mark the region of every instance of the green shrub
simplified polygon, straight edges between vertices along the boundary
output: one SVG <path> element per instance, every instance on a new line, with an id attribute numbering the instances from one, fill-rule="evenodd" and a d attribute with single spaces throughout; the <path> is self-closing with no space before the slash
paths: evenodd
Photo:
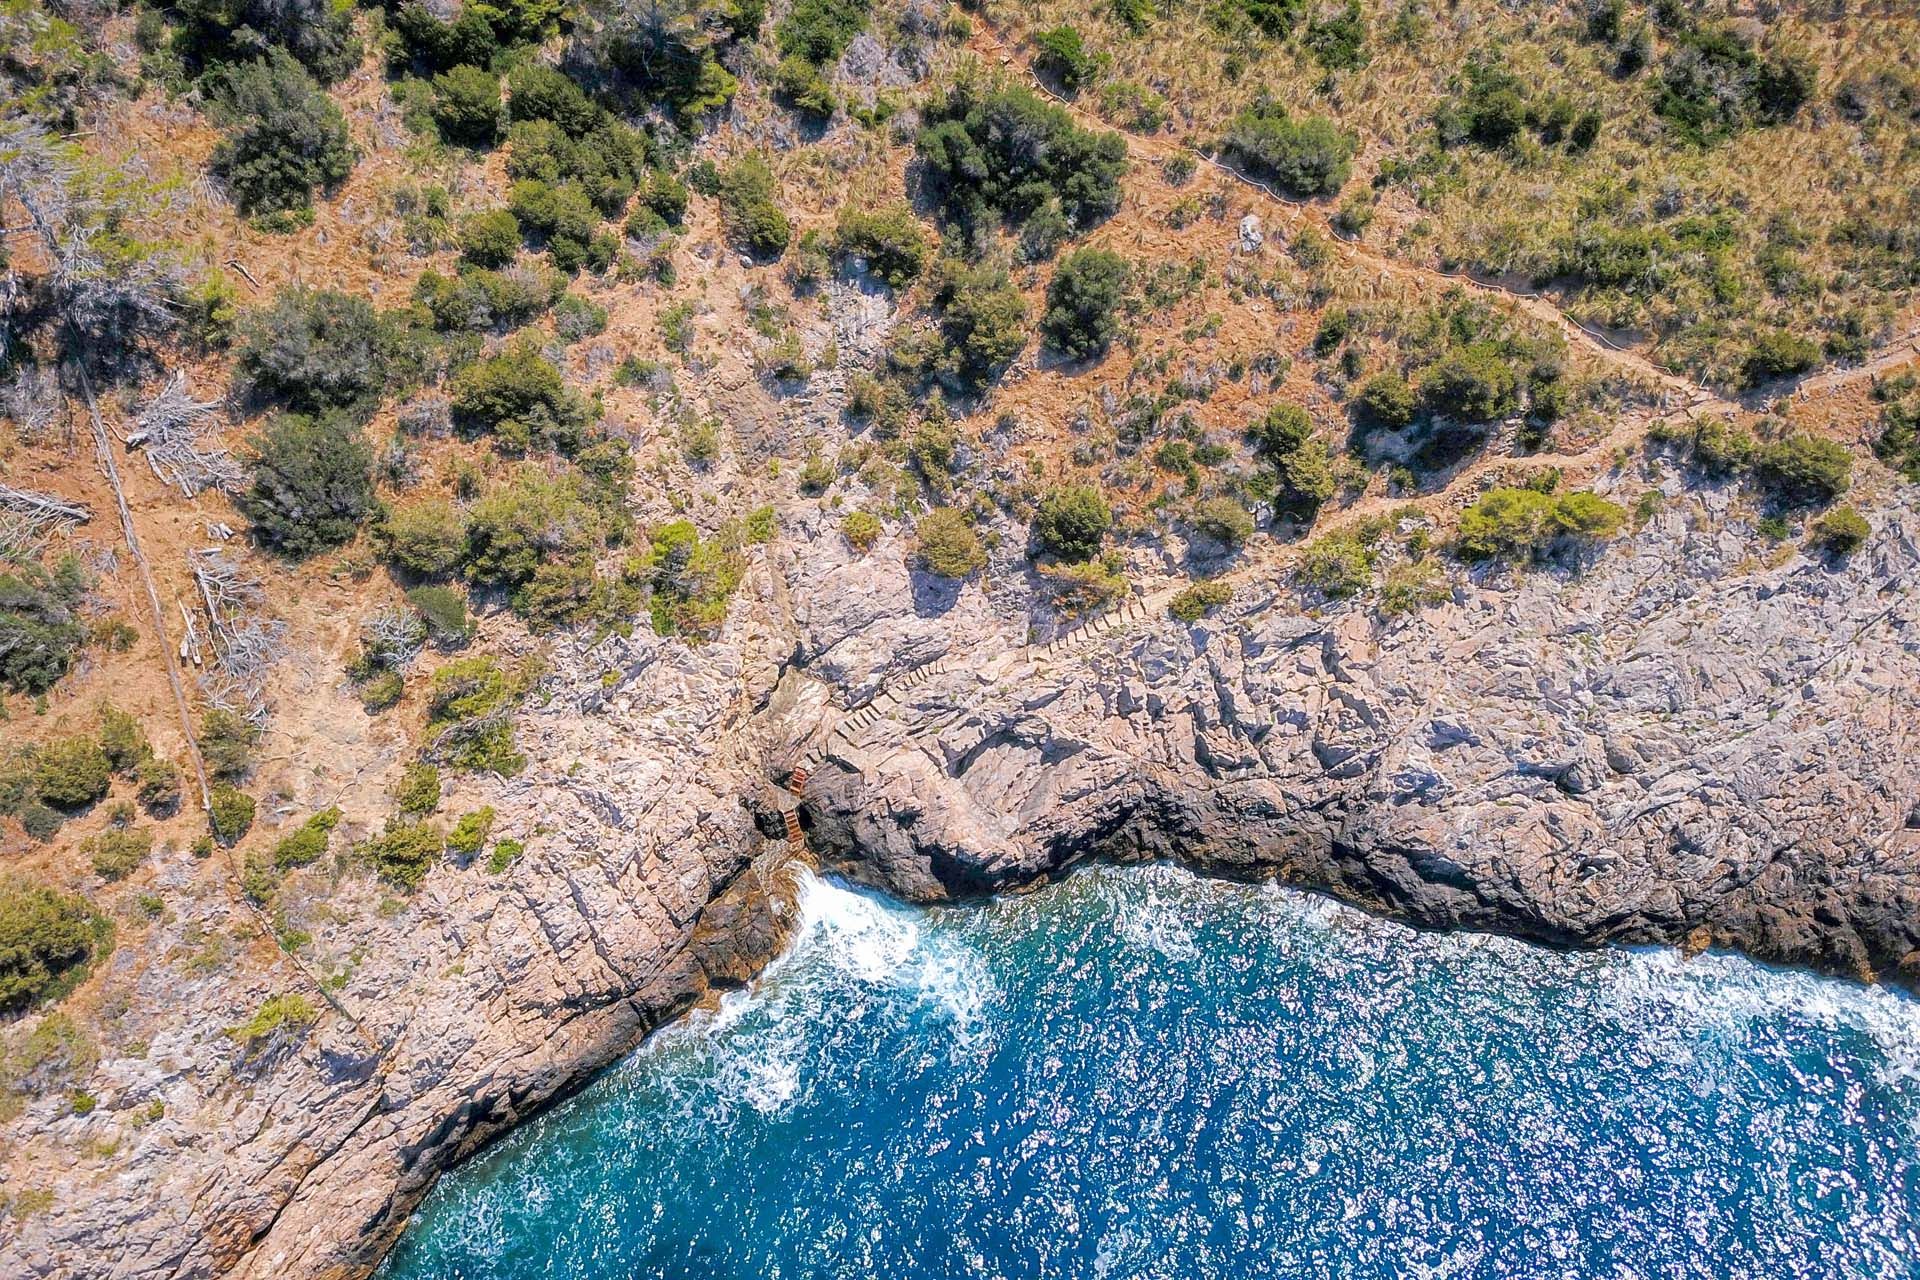
<path id="1" fill-rule="evenodd" d="M 1349 0 L 1344 9 L 1326 11 L 1314 16 L 1301 43 L 1325 69 L 1332 70 L 1354 70 L 1364 66 L 1370 59 L 1366 50 L 1367 24 L 1357 0 Z"/>
<path id="2" fill-rule="evenodd" d="M 1069 24 L 1038 32 L 1033 38 L 1036 48 L 1033 60 L 1034 69 L 1043 75 L 1054 77 L 1068 95 L 1074 94 L 1097 77 L 1103 69 L 1104 60 L 1088 50 L 1079 31 Z"/>
<path id="3" fill-rule="evenodd" d="M 365 299 L 334 291 L 292 286 L 280 290 L 270 306 L 249 312 L 240 320 L 237 369 L 255 388 L 307 413 L 342 407 L 365 413 L 389 388 L 410 356 L 405 335 L 393 320 L 381 316 Z"/>
<path id="4" fill-rule="evenodd" d="M 65 995 L 82 981 L 93 963 L 111 946 L 112 926 L 83 898 L 58 892 L 53 887 L 19 875 L 0 876 L 0 1014 L 10 1014 Z"/>
<path id="5" fill-rule="evenodd" d="M 474 632 L 474 624 L 468 612 L 465 598 L 457 588 L 441 586 L 421 586 L 406 592 L 406 599 L 419 613 L 427 626 L 430 639 L 436 644 L 448 648 L 457 648 L 470 640 Z"/>
<path id="6" fill-rule="evenodd" d="M 717 539 L 702 539 L 692 522 L 679 520 L 656 527 L 650 532 L 648 553 L 640 569 L 651 589 L 650 612 L 655 631 L 662 635 L 678 634 L 697 638 L 713 636 L 724 623 L 729 599 L 744 573 L 745 564 L 738 552 L 728 549 Z"/>
<path id="7" fill-rule="evenodd" d="M 575 614 L 594 584 L 594 561 L 606 538 L 606 516 L 584 497 L 578 476 L 549 477 L 535 469 L 525 468 L 468 510 L 466 572 L 475 581 L 510 589 L 515 610 L 540 621 L 556 622 Z M 576 591 L 555 593 L 555 587 L 572 582 Z"/>
<path id="8" fill-rule="evenodd" d="M 1199 532 L 1231 548 L 1241 548 L 1252 536 L 1255 528 L 1253 516 L 1236 500 L 1222 495 L 1200 501 L 1193 512 L 1192 524 Z"/>
<path id="9" fill-rule="evenodd" d="M 971 523 L 963 512 L 953 508 L 934 508 L 921 518 L 916 527 L 917 546 L 916 559 L 921 568 L 940 576 L 955 579 L 968 578 L 987 565 L 986 553 Z"/>
<path id="10" fill-rule="evenodd" d="M 151 747 L 137 720 L 129 714 L 109 704 L 103 704 L 99 711 L 100 729 L 99 744 L 115 773 L 129 773 L 151 753 Z"/>
<path id="11" fill-rule="evenodd" d="M 1422 608 L 1443 603 L 1451 597 L 1451 588 L 1441 573 L 1427 560 L 1393 565 L 1387 573 L 1380 592 L 1378 610 L 1383 616 L 1394 617 L 1412 613 Z"/>
<path id="12" fill-rule="evenodd" d="M 110 827 L 81 843 L 80 851 L 87 856 L 94 873 L 109 882 L 120 880 L 137 868 L 151 853 L 153 845 L 153 831 L 149 828 Z"/>
<path id="13" fill-rule="evenodd" d="M 1245 110 L 1227 127 L 1226 147 L 1252 175 L 1299 197 L 1336 193 L 1346 182 L 1359 140 L 1324 117 L 1312 116 L 1295 121 L 1277 104 L 1266 104 Z"/>
<path id="14" fill-rule="evenodd" d="M 468 430 L 491 430 L 510 450 L 526 451 L 538 443 L 568 456 L 578 451 L 584 441 L 589 416 L 587 406 L 566 386 L 562 372 L 543 355 L 535 342 L 522 338 L 495 355 L 472 362 L 460 370 L 450 382 L 450 399 L 456 422 Z"/>
<path id="15" fill-rule="evenodd" d="M 266 547 L 291 558 L 302 558 L 351 541 L 373 506 L 373 456 L 358 425 L 340 413 L 312 417 L 295 414 L 276 414 L 251 442 L 250 485 L 235 497 L 235 503 L 252 523 L 256 538 Z"/>
<path id="16" fill-rule="evenodd" d="M 1203 580 L 1192 584 L 1175 595 L 1169 603 L 1169 614 L 1177 620 L 1188 623 L 1195 622 L 1232 598 L 1232 586 L 1221 580 Z"/>
<path id="17" fill-rule="evenodd" d="M 1803 373 L 1816 366 L 1820 358 L 1820 347 L 1812 341 L 1785 330 L 1770 330 L 1757 335 L 1752 341 L 1741 366 L 1746 387 L 1757 387 L 1774 379 Z"/>
<path id="18" fill-rule="evenodd" d="M 1415 415 L 1416 403 L 1412 388 L 1400 374 L 1388 371 L 1373 375 L 1360 388 L 1356 401 L 1369 423 L 1395 431 L 1411 423 Z"/>
<path id="19" fill-rule="evenodd" d="M 1080 130 L 1069 113 L 1023 87 L 964 81 L 926 105 L 917 146 L 934 194 L 948 218 L 970 232 L 983 232 L 999 220 L 1021 225 L 1053 198 L 1074 226 L 1082 230 L 1111 215 L 1120 205 L 1120 179 L 1126 168 L 1126 143 L 1118 133 Z"/>
<path id="20" fill-rule="evenodd" d="M 1298 581 L 1332 599 L 1343 599 L 1358 593 L 1370 584 L 1375 558 L 1373 549 L 1350 534 L 1330 534 L 1307 544 L 1294 573 Z"/>
<path id="21" fill-rule="evenodd" d="M 508 208 L 524 231 L 538 239 L 550 253 L 556 268 L 570 275 L 588 264 L 602 215 L 587 191 L 576 183 L 520 179 L 509 188 Z"/>
<path id="22" fill-rule="evenodd" d="M 490 854 L 487 868 L 490 874 L 498 875 L 503 873 L 524 853 L 524 846 L 521 841 L 511 838 L 503 838 L 496 843 Z"/>
<path id="23" fill-rule="evenodd" d="M 1306 520 L 1337 491 L 1331 455 L 1325 444 L 1313 437 L 1313 423 L 1303 408 L 1288 402 L 1275 405 L 1249 428 L 1249 435 L 1257 450 L 1273 467 L 1276 511 L 1286 515 Z"/>
<path id="24" fill-rule="evenodd" d="M 428 706 L 428 755 L 437 761 L 457 767 L 511 776 L 524 767 L 525 759 L 516 749 L 511 711 L 522 690 L 519 682 L 509 677 L 491 657 L 479 656 L 452 661 L 434 672 Z"/>
<path id="25" fill-rule="evenodd" d="M 318 1020 L 319 1013 L 305 996 L 297 993 L 269 996 L 246 1023 L 226 1030 L 229 1037 L 253 1050 L 285 1036 L 297 1035 Z"/>
<path id="26" fill-rule="evenodd" d="M 1482 423 L 1494 421 L 1518 410 L 1518 378 L 1512 365 L 1492 345 L 1473 344 L 1448 354 L 1427 370 L 1420 381 L 1420 398 L 1431 412 L 1467 422 Z"/>
<path id="27" fill-rule="evenodd" d="M 987 266 L 970 267 L 949 258 L 937 270 L 933 302 L 941 320 L 943 338 L 947 345 L 943 370 L 968 390 L 984 388 L 1019 352 L 1026 343 L 1026 301 L 1004 270 Z"/>
<path id="28" fill-rule="evenodd" d="M 775 257 L 784 252 L 791 238 L 791 224 L 777 202 L 778 184 L 765 159 L 757 154 L 746 154 L 721 172 L 719 197 L 723 216 L 731 236 L 756 256 L 763 258 Z"/>
<path id="29" fill-rule="evenodd" d="M 213 153 L 209 167 L 229 185 L 242 214 L 257 215 L 310 209 L 314 190 L 336 188 L 349 174 L 357 157 L 341 112 L 299 64 L 276 48 L 258 60 L 227 65 L 207 78 L 209 114 L 226 132 Z"/>
<path id="30" fill-rule="evenodd" d="M 261 730 L 244 717 L 227 710 L 215 709 L 207 712 L 202 719 L 199 737 L 201 755 L 211 775 L 218 780 L 236 781 L 246 776 L 251 768 L 253 751 L 259 740 Z"/>
<path id="31" fill-rule="evenodd" d="M 238 842 L 250 828 L 255 817 L 256 805 L 252 798 L 229 783 L 223 782 L 214 785 L 211 792 L 210 827 L 213 835 L 221 844 L 230 847 Z"/>
<path id="32" fill-rule="evenodd" d="M 689 198 L 687 186 L 663 170 L 654 170 L 638 192 L 640 205 L 653 213 L 667 226 L 679 226 L 683 221 Z"/>
<path id="33" fill-rule="evenodd" d="M 1462 513 L 1455 544 L 1455 552 L 1467 560 L 1509 559 L 1518 560 L 1542 555 L 1562 538 L 1606 539 L 1625 525 L 1626 510 L 1589 492 L 1575 492 L 1556 497 L 1533 489 L 1497 488 L 1488 491 Z"/>
<path id="34" fill-rule="evenodd" d="M 865 29 L 868 21 L 868 0 L 797 0 L 775 28 L 775 43 L 782 55 L 798 57 L 817 66 L 837 60 L 850 42 Z"/>
<path id="35" fill-rule="evenodd" d="M 1812 532 L 1815 544 L 1828 552 L 1843 556 L 1851 554 L 1866 542 L 1872 531 L 1867 521 L 1852 506 L 1838 506 L 1827 512 L 1812 525 Z"/>
<path id="36" fill-rule="evenodd" d="M 169 761 L 150 755 L 139 762 L 136 772 L 137 787 L 136 798 L 148 812 L 157 816 L 168 816 L 177 810 L 181 797 L 181 786 L 178 768 Z"/>
<path id="37" fill-rule="evenodd" d="M 447 837 L 446 846 L 449 851 L 464 858 L 470 858 L 478 854 L 491 831 L 496 815 L 493 807 L 486 806 L 461 816 Z"/>
<path id="38" fill-rule="evenodd" d="M 33 755 L 32 793 L 43 803 L 59 809 L 74 810 L 93 804 L 107 794 L 111 781 L 112 769 L 109 759 L 96 741 L 85 737 L 71 736 L 51 740 L 41 745 Z"/>
<path id="39" fill-rule="evenodd" d="M 465 521 L 459 509 L 442 498 L 424 498 L 387 510 L 379 527 L 379 540 L 388 561 L 405 572 L 424 577 L 437 577 L 456 569 L 464 555 L 467 537 Z"/>
<path id="40" fill-rule="evenodd" d="M 356 685 L 364 710 L 371 714 L 386 710 L 398 704 L 405 695 L 405 682 L 401 672 L 388 668 L 383 668 L 356 678 Z"/>
<path id="41" fill-rule="evenodd" d="M 512 262 L 517 256 L 521 241 L 521 230 L 517 219 L 509 209 L 497 208 L 470 214 L 462 221 L 458 235 L 458 245 L 464 259 L 481 267 L 496 268 Z"/>
<path id="42" fill-rule="evenodd" d="M 1073 562 L 1089 560 L 1099 552 L 1102 540 L 1113 521 L 1112 510 L 1098 489 L 1089 485 L 1069 485 L 1051 491 L 1040 502 L 1033 524 L 1035 534 L 1042 548 L 1063 560 Z"/>
<path id="43" fill-rule="evenodd" d="M 330 833 L 343 817 L 339 807 L 331 807 L 312 815 L 298 828 L 276 844 L 272 853 L 272 863 L 278 870 L 287 870 L 309 865 L 319 860 L 326 852 Z"/>
<path id="44" fill-rule="evenodd" d="M 835 235 L 835 248 L 839 254 L 864 256 L 872 273 L 896 289 L 904 289 L 919 275 L 926 262 L 927 242 L 921 227 L 906 204 L 896 204 L 869 211 L 850 206 L 842 210 Z"/>
<path id="45" fill-rule="evenodd" d="M 432 83 L 433 96 L 432 117 L 443 139 L 449 142 L 479 148 L 491 148 L 498 139 L 501 125 L 502 109 L 499 81 L 495 73 L 470 65 L 460 65 L 434 76 Z"/>
<path id="46" fill-rule="evenodd" d="M 11 565 L 0 559 L 0 685 L 15 693 L 42 694 L 52 687 L 69 669 L 87 634 L 77 611 L 86 589 L 86 579 L 78 560 L 70 555 L 61 558 L 51 573 L 35 563 Z"/>
<path id="47" fill-rule="evenodd" d="M 857 511 L 848 514 L 842 522 L 841 530 L 843 535 L 856 550 L 864 554 L 877 544 L 884 531 L 881 521 L 869 512 Z"/>
<path id="48" fill-rule="evenodd" d="M 439 770 L 431 763 L 417 762 L 407 766 L 393 790 L 393 798 L 402 813 L 411 817 L 421 817 L 432 813 L 439 807 L 442 791 Z"/>
<path id="49" fill-rule="evenodd" d="M 1820 505 L 1831 501 L 1847 491 L 1851 482 L 1852 456 L 1849 450 L 1838 442 L 1802 433 L 1796 433 L 1761 447 L 1754 458 L 1755 476 L 1782 501 L 1794 505 Z"/>
<path id="50" fill-rule="evenodd" d="M 1111 342 L 1117 329 L 1115 315 L 1130 280 L 1130 268 L 1124 259 L 1108 250 L 1089 248 L 1071 253 L 1060 261 L 1046 292 L 1047 308 L 1041 327 L 1052 346 L 1074 359 L 1084 359 L 1103 353 Z"/>
<path id="51" fill-rule="evenodd" d="M 798 55 L 789 55 L 781 60 L 774 71 L 773 86 L 776 94 L 796 110 L 823 120 L 832 116 L 838 105 L 833 89 L 817 65 Z"/>
<path id="52" fill-rule="evenodd" d="M 381 835 L 368 838 L 356 846 L 356 852 L 370 864 L 381 878 L 398 887 L 410 891 L 418 888 L 434 864 L 442 856 L 445 845 L 444 835 L 436 825 L 426 822 L 395 822 L 388 825 Z"/>

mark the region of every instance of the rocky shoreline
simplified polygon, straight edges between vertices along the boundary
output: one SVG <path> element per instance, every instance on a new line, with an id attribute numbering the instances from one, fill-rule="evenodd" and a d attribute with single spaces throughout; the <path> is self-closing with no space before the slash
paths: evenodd
<path id="1" fill-rule="evenodd" d="M 1274 876 L 1421 927 L 1491 930 L 1562 947 L 1632 942 L 1717 947 L 1851 977 L 1920 983 L 1920 776 L 1912 750 L 1920 716 L 1920 612 L 1912 595 L 1918 524 L 1896 508 L 1868 547 L 1843 565 L 1797 555 L 1759 566 L 1724 493 L 1674 490 L 1680 502 L 1584 574 L 1495 580 L 1459 591 L 1454 602 L 1383 627 L 1353 608 L 1301 614 L 1283 597 L 1250 600 L 1190 628 L 1170 621 L 1115 638 L 1084 660 L 1050 663 L 1016 654 L 986 669 L 964 665 L 913 690 L 905 705 L 814 771 L 807 816 L 814 845 L 835 869 L 913 901 L 936 901 L 1028 885 L 1086 859 L 1170 859 L 1233 876 Z"/>

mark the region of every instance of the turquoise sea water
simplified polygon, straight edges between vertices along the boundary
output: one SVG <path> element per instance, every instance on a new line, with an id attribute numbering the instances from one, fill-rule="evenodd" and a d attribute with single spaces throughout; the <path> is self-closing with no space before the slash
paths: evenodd
<path id="1" fill-rule="evenodd" d="M 755 988 L 662 1033 L 585 1092 L 443 1181 L 381 1273 L 389 1280 L 662 1277 L 683 1280 L 1209 1277 L 1838 1278 L 1920 1278 L 1920 1002 L 1714 954 L 1685 961 L 1667 950 L 1559 954 L 1496 937 L 1418 934 L 1306 896 L 1150 868 L 1090 870 L 1033 895 L 976 907 L 921 912 L 831 883 L 809 883 L 798 942 Z"/>

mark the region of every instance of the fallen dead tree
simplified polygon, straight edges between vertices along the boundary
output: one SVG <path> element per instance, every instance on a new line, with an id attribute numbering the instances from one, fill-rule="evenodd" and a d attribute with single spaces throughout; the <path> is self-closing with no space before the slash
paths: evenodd
<path id="1" fill-rule="evenodd" d="M 272 668 L 287 653 L 287 624 L 260 616 L 264 600 L 259 582 L 249 576 L 219 547 L 189 552 L 189 561 L 207 619 L 213 662 L 200 678 L 201 690 L 211 706 L 243 716 L 254 724 L 263 724 L 271 711 L 266 699 L 266 680 Z"/>
<path id="2" fill-rule="evenodd" d="M 48 534 L 55 528 L 85 523 L 93 518 L 91 510 L 83 505 L 41 493 L 0 484 L 0 556 L 20 556 L 35 553 Z"/>
<path id="3" fill-rule="evenodd" d="M 185 375 L 177 370 L 135 419 L 135 429 L 124 438 L 128 449 L 141 449 L 155 475 L 166 484 L 178 488 L 187 498 L 207 489 L 229 491 L 241 484 L 245 476 L 239 463 L 225 447 L 203 441 L 202 428 L 218 406 L 219 401 L 200 401 L 191 394 Z"/>

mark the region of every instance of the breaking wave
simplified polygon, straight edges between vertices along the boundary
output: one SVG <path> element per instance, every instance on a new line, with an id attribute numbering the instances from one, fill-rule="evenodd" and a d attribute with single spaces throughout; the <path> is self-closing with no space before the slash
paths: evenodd
<path id="1" fill-rule="evenodd" d="M 1091 870 L 1037 893 L 966 909 L 917 910 L 826 880 L 802 886 L 803 923 L 790 950 L 755 986 L 665 1030 L 588 1090 L 442 1183 L 383 1272 L 391 1280 L 836 1277 L 1658 1277 L 1914 1280 L 1920 1255 L 1920 1003 L 1893 993 L 1762 967 L 1731 956 L 1634 949 L 1562 954 L 1483 934 L 1423 934 L 1275 886 L 1227 885 L 1158 867 Z"/>

